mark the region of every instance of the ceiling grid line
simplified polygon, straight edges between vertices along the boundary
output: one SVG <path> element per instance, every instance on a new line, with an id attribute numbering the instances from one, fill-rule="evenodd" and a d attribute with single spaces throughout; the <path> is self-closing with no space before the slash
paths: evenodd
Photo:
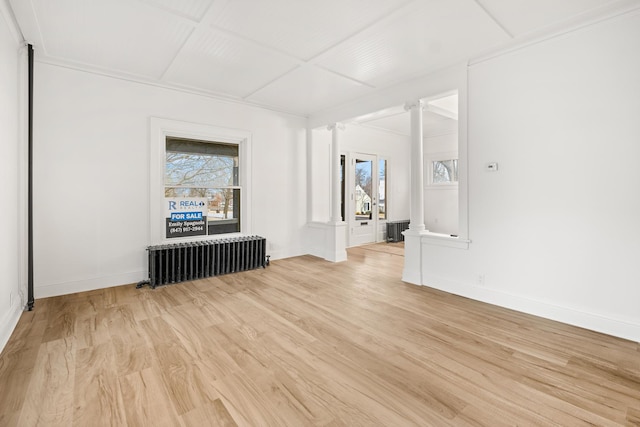
<path id="1" fill-rule="evenodd" d="M 38 34 L 36 39 L 38 40 L 41 46 L 40 46 L 42 50 L 46 55 L 48 51 L 47 52 L 46 44 L 44 39 L 40 21 L 35 10 L 35 7 L 33 3 L 33 0 L 28 0 L 28 2 L 29 8 L 34 17 L 35 24 Z"/>
<path id="2" fill-rule="evenodd" d="M 200 24 L 201 20 L 195 19 L 184 13 L 179 12 L 153 2 L 150 0 L 136 0 L 141 3 L 153 8 L 164 12 L 174 17 L 177 17 L 186 21 L 194 25 Z"/>
<path id="3" fill-rule="evenodd" d="M 340 77 L 350 80 L 354 82 L 370 88 L 374 89 L 377 87 L 376 86 L 363 81 L 344 74 L 338 72 L 325 67 L 318 64 L 313 65 L 319 69 L 320 69 Z"/>
<path id="4" fill-rule="evenodd" d="M 412 4 L 419 2 L 420 0 L 408 0 L 400 6 L 385 15 L 380 16 L 380 17 L 372 22 L 370 22 L 365 26 L 353 32 L 334 43 L 330 46 L 317 53 L 306 61 L 310 63 L 314 63 L 333 50 L 346 42 L 375 27 L 381 25 L 386 21 L 392 20 L 397 15 Z"/>
<path id="5" fill-rule="evenodd" d="M 159 80 L 164 81 L 168 73 L 174 64 L 186 45 L 191 39 L 195 33 L 199 25 L 195 25 L 192 29 L 188 36 L 185 39 L 161 74 Z"/>
<path id="6" fill-rule="evenodd" d="M 257 88 L 251 91 L 242 97 L 243 100 L 247 100 L 257 93 L 269 86 L 273 84 L 273 83 L 294 72 L 302 66 L 298 65 L 276 77 Z"/>
<path id="7" fill-rule="evenodd" d="M 213 2 L 211 2 L 200 19 L 201 20 L 195 21 L 191 21 L 194 25 L 189 35 L 185 39 L 181 45 L 177 50 L 175 54 L 167 66 L 166 66 L 161 75 L 160 80 L 164 81 L 169 71 L 175 63 L 177 59 L 182 52 L 184 48 L 187 44 L 192 38 L 198 29 L 200 27 L 204 25 L 203 22 L 206 16 L 207 16 L 213 5 Z M 165 10 L 170 13 L 175 13 L 167 9 L 163 8 L 161 9 Z M 140 0 L 146 3 L 147 3 L 147 0 Z"/>
<path id="8" fill-rule="evenodd" d="M 474 0 L 474 1 L 485 13 L 488 17 L 506 33 L 511 39 L 515 38 L 514 34 L 505 27 L 484 4 L 482 4 L 481 0 Z"/>

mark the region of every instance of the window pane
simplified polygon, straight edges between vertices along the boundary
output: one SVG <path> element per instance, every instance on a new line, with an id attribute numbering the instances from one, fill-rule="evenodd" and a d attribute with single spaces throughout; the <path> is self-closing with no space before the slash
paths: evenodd
<path id="1" fill-rule="evenodd" d="M 449 160 L 445 160 L 437 161 L 432 162 L 433 170 L 432 180 L 433 184 L 444 183 L 458 182 L 458 175 L 457 177 L 458 170 L 457 159 L 453 159 Z"/>
<path id="2" fill-rule="evenodd" d="M 193 188 L 165 187 L 165 197 L 205 197 L 208 199 L 207 230 L 207 234 L 219 234 L 236 232 L 240 232 L 240 189 L 218 188 Z"/>
<path id="3" fill-rule="evenodd" d="M 167 151 L 166 156 L 165 179 L 165 185 L 170 186 L 218 187 L 237 185 L 237 158 L 215 155 L 172 152 Z"/>
<path id="4" fill-rule="evenodd" d="M 207 196 L 209 200 L 208 225 L 208 234 L 218 234 L 240 232 L 240 189 L 208 189 Z"/>
<path id="5" fill-rule="evenodd" d="M 379 160 L 378 170 L 379 170 L 379 184 L 378 191 L 379 189 L 378 202 L 378 211 L 379 219 L 387 219 L 386 211 L 386 160 Z"/>
<path id="6" fill-rule="evenodd" d="M 356 159 L 355 166 L 355 212 L 356 220 L 364 220 L 371 219 L 372 195 L 372 161 L 368 161 Z"/>
<path id="7" fill-rule="evenodd" d="M 168 137 L 166 141 L 165 176 L 165 197 L 193 197 L 204 198 L 208 199 L 207 224 L 207 235 L 240 232 L 240 200 L 241 190 L 239 186 L 239 146 L 235 144 L 202 141 Z"/>

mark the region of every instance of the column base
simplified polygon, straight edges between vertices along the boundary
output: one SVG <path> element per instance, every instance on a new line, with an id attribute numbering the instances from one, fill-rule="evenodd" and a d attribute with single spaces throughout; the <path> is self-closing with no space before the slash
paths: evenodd
<path id="1" fill-rule="evenodd" d="M 402 280 L 406 282 L 418 285 L 422 285 L 422 252 L 421 237 L 428 232 L 425 229 L 420 231 L 409 229 L 403 232 L 404 238 L 404 264 Z"/>
<path id="2" fill-rule="evenodd" d="M 339 222 L 331 221 L 327 230 L 326 238 L 325 259 L 332 262 L 341 262 L 347 260 L 346 243 L 346 223 L 342 221 Z"/>

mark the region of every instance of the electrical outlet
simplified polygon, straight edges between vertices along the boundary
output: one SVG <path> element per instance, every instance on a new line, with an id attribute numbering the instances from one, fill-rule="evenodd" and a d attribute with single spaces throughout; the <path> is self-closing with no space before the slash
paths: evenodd
<path id="1" fill-rule="evenodd" d="M 477 285 L 482 286 L 484 286 L 485 282 L 485 275 L 483 274 L 479 274 L 477 277 Z"/>

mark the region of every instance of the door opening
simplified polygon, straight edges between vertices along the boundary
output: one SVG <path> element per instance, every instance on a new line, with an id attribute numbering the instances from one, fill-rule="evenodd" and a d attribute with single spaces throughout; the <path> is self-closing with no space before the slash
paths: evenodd
<path id="1" fill-rule="evenodd" d="M 379 236 L 379 220 L 386 220 L 386 160 L 382 159 L 378 160 L 378 156 L 359 153 L 353 153 L 351 157 L 349 174 L 351 179 L 349 185 L 350 190 L 349 205 L 349 213 L 347 217 L 349 227 L 348 246 L 357 246 L 382 240 Z"/>

